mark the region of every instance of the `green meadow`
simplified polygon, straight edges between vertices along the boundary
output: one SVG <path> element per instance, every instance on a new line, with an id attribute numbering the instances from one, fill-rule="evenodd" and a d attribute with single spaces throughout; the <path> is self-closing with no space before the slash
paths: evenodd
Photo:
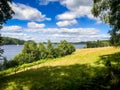
<path id="1" fill-rule="evenodd" d="M 0 72 L 1 77 L 0 78 L 0 90 L 109 90 L 110 86 L 105 84 L 108 82 L 106 81 L 105 83 L 104 79 L 106 75 L 106 68 L 103 64 L 99 64 L 99 60 L 100 61 L 104 58 L 100 58 L 106 55 L 113 55 L 116 53 L 120 52 L 120 48 L 110 47 L 104 47 L 102 48 L 92 48 L 82 49 L 78 49 L 72 54 L 64 57 L 53 59 L 44 60 L 38 61 L 32 63 L 26 64 L 23 65 L 18 67 L 20 69 L 12 70 L 16 68 L 13 68 L 6 70 Z M 115 57 L 114 55 L 113 60 Z"/>

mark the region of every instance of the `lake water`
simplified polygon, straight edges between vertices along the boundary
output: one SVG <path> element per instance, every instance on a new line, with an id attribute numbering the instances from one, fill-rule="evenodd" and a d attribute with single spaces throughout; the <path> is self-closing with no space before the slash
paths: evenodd
<path id="1" fill-rule="evenodd" d="M 14 45 L 5 45 L 1 47 L 4 49 L 3 57 L 4 56 L 9 60 L 13 58 L 14 58 L 14 56 L 21 52 L 21 51 L 23 47 L 23 45 L 18 45 L 20 46 Z M 76 49 L 82 48 L 86 46 L 85 44 L 76 44 L 74 45 Z"/>

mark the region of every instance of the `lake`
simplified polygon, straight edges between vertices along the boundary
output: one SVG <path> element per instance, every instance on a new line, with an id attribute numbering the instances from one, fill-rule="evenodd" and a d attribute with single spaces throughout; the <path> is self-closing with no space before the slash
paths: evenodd
<path id="1" fill-rule="evenodd" d="M 3 57 L 4 56 L 9 60 L 13 58 L 14 58 L 14 56 L 21 52 L 21 51 L 23 47 L 23 45 L 5 45 L 1 47 L 4 49 Z M 77 49 L 82 48 L 86 46 L 85 44 L 74 44 L 75 48 Z"/>

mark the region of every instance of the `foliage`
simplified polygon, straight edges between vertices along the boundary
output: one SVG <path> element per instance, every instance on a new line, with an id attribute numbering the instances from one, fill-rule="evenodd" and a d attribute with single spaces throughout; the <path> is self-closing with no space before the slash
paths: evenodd
<path id="1" fill-rule="evenodd" d="M 12 18 L 12 14 L 14 14 L 14 13 L 9 4 L 10 2 L 11 4 L 12 0 L 0 0 L 0 24 L 6 23 L 7 20 Z"/>
<path id="2" fill-rule="evenodd" d="M 31 41 L 30 42 L 26 42 L 24 45 L 22 52 L 23 53 L 21 53 L 16 56 L 15 56 L 14 60 L 18 62 L 19 64 L 20 65 L 26 63 L 30 63 L 34 61 L 34 60 L 38 60 L 39 59 L 38 56 L 37 44 L 35 42 Z"/>
<path id="3" fill-rule="evenodd" d="M 39 43 L 37 48 L 38 48 L 39 55 L 39 59 L 43 59 L 47 58 L 47 54 L 48 55 L 46 48 L 47 49 L 44 45 L 43 43 Z"/>
<path id="4" fill-rule="evenodd" d="M 110 31 L 111 39 L 111 43 L 116 46 L 119 46 L 120 44 L 120 23 L 119 25 L 120 21 L 120 15 L 119 17 L 120 13 L 120 0 L 93 0 L 94 2 L 93 9 L 92 7 L 92 12 L 95 17 L 99 17 L 106 23 L 107 23 L 111 26 L 112 30 Z"/>
<path id="5" fill-rule="evenodd" d="M 108 80 L 111 88 L 114 90 L 119 90 L 120 89 L 119 84 L 120 86 L 120 52 L 119 52 L 112 54 L 108 54 L 100 56 L 101 58 L 99 62 L 106 66 L 107 70 L 107 75 L 109 76 Z"/>
<path id="6" fill-rule="evenodd" d="M 59 45 L 57 45 L 59 46 L 55 48 L 51 42 L 52 41 L 48 41 L 46 45 L 46 47 L 43 43 L 39 43 L 38 45 L 33 41 L 28 41 L 30 42 L 25 42 L 22 52 L 16 56 L 15 55 L 14 61 L 16 62 L 20 65 L 24 64 L 25 63 L 30 63 L 38 60 L 51 58 L 55 58 L 71 54 L 75 51 L 75 47 L 71 44 L 66 41 L 61 41 Z"/>
<path id="7" fill-rule="evenodd" d="M 47 58 L 54 58 L 55 56 L 54 57 L 55 53 L 54 47 L 50 40 L 48 40 L 47 45 L 47 51 L 48 53 Z"/>
<path id="8" fill-rule="evenodd" d="M 17 45 L 17 44 L 21 45 L 25 43 L 25 41 L 23 40 L 21 40 L 13 38 L 7 37 L 3 37 L 3 44 L 6 45 L 10 45 L 14 44 Z"/>
<path id="9" fill-rule="evenodd" d="M 111 36 L 110 41 L 114 46 L 120 46 L 120 0 L 94 0 L 94 5 L 92 11 L 92 12 L 95 17 L 100 17 L 103 21 L 107 23 L 111 26 L 112 30 L 110 31 L 109 32 Z M 107 72 L 108 78 L 107 78 L 109 82 L 108 81 L 110 89 L 111 90 L 120 90 L 119 86 L 120 84 L 120 64 L 119 66 L 120 60 L 120 53 L 114 53 L 116 54 L 108 55 L 101 56 L 101 59 L 104 65 L 108 69 Z"/>
<path id="10" fill-rule="evenodd" d="M 12 0 L 0 0 L 0 29 L 3 27 L 1 25 L 5 23 L 6 23 L 6 21 L 12 18 L 12 16 L 14 13 L 9 4 L 10 2 L 11 4 Z M 2 59 L 3 49 L 0 48 L 0 61 Z M 0 33 L 0 46 L 4 45 L 3 44 L 3 41 Z"/>
<path id="11" fill-rule="evenodd" d="M 64 40 L 62 41 L 58 44 L 58 48 L 60 51 L 60 55 L 63 56 L 68 55 L 75 51 L 75 47 L 71 44 Z"/>
<path id="12" fill-rule="evenodd" d="M 18 62 L 14 60 L 9 60 L 8 62 L 7 60 L 6 66 L 5 64 L 6 68 L 9 68 L 13 67 L 18 66 Z"/>
<path id="13" fill-rule="evenodd" d="M 89 48 L 102 47 L 110 46 L 110 45 L 109 41 L 101 41 L 97 40 L 99 41 L 91 41 L 87 42 L 86 47 Z"/>

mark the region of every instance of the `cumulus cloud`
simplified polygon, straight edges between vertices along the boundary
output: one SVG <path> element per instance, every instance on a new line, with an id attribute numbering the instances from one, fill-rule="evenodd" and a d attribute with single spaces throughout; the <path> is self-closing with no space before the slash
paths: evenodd
<path id="1" fill-rule="evenodd" d="M 77 7 L 84 6 L 92 6 L 93 2 L 92 0 L 60 0 L 60 3 L 65 6 L 70 10 L 74 10 L 79 8 Z"/>
<path id="2" fill-rule="evenodd" d="M 28 28 L 32 28 L 32 29 L 36 28 L 34 29 L 39 28 L 37 29 L 41 28 L 44 28 L 45 26 L 45 24 L 38 24 L 34 22 L 29 22 L 27 25 Z"/>
<path id="3" fill-rule="evenodd" d="M 82 35 L 95 35 L 99 33 L 99 30 L 94 28 L 71 28 L 73 29 L 65 28 L 47 28 L 35 29 L 25 28 L 27 29 L 23 29 L 27 32 L 36 32 L 34 33 L 38 32 L 36 33 L 49 34 L 58 34 L 67 35 L 65 34 L 70 35 L 76 35 L 74 36 L 79 35 L 77 36 Z"/>
<path id="4" fill-rule="evenodd" d="M 59 1 L 61 5 L 65 6 L 69 11 L 67 11 L 63 13 L 56 16 L 57 19 L 60 20 L 64 20 L 62 21 L 67 20 L 73 20 L 77 18 L 85 17 L 85 16 L 89 18 L 90 19 L 95 20 L 98 22 L 96 23 L 101 23 L 100 19 L 98 18 L 96 18 L 92 15 L 91 11 L 93 3 L 93 0 L 41 0 L 43 1 L 40 0 L 40 3 L 42 3 L 42 1 L 47 2 L 45 5 L 49 3 L 50 2 L 52 2 Z"/>
<path id="5" fill-rule="evenodd" d="M 15 19 L 23 20 L 27 20 L 38 21 L 50 20 L 52 19 L 48 18 L 44 15 L 37 9 L 23 4 L 17 3 L 12 3 L 11 6 L 15 13 L 16 14 L 12 17 Z"/>
<path id="6" fill-rule="evenodd" d="M 29 21 L 28 26 L 29 27 L 23 28 L 19 26 L 4 26 L 4 28 L 2 30 L 2 35 L 5 36 L 15 38 L 26 40 L 33 40 L 37 42 L 42 42 L 40 41 L 44 42 L 48 40 L 50 40 L 54 42 L 58 42 L 62 40 L 66 40 L 70 42 L 75 42 L 86 41 L 101 40 L 109 39 L 110 36 L 105 34 L 100 34 L 100 31 L 98 29 L 92 28 L 44 28 L 44 24 L 41 28 L 41 24 L 38 24 L 34 22 L 30 22 Z M 34 28 L 30 26 L 31 24 L 35 26 L 37 28 Z M 21 32 L 16 32 L 19 31 Z"/>
<path id="7" fill-rule="evenodd" d="M 55 17 L 59 20 L 71 20 L 77 18 L 84 17 L 85 16 L 89 16 L 89 18 L 93 18 L 91 14 L 91 7 L 89 6 L 80 6 L 78 9 L 66 12 L 62 14 L 56 16 L 58 17 Z"/>
<path id="8" fill-rule="evenodd" d="M 40 5 L 46 5 L 50 2 L 55 2 L 60 0 L 38 0 Z"/>
<path id="9" fill-rule="evenodd" d="M 13 32 L 15 33 L 5 32 L 7 33 L 3 32 L 2 35 L 2 36 L 7 37 L 15 38 L 23 40 L 30 40 L 31 39 L 29 35 L 26 34 L 21 32 L 22 33 L 17 33 Z"/>
<path id="10" fill-rule="evenodd" d="M 59 27 L 71 26 L 77 24 L 77 22 L 74 18 L 74 20 L 68 20 L 60 21 L 56 23 Z"/>
<path id="11" fill-rule="evenodd" d="M 93 28 L 70 28 L 72 29 L 66 28 L 47 28 L 35 29 L 25 28 L 27 29 L 23 29 L 28 33 L 33 33 L 35 34 L 31 34 L 32 39 L 31 37 L 31 39 L 37 41 L 37 42 L 44 41 L 44 42 L 48 40 L 50 40 L 54 42 L 58 42 L 62 40 L 66 40 L 70 42 L 77 42 L 86 41 L 101 40 L 105 40 L 109 39 L 110 36 L 105 34 L 98 34 L 101 32 L 97 29 Z"/>
<path id="12" fill-rule="evenodd" d="M 15 25 L 16 26 L 4 26 L 2 30 L 0 31 L 5 32 L 21 32 L 22 28 L 23 27 L 19 26 Z"/>
<path id="13" fill-rule="evenodd" d="M 56 16 L 57 19 L 60 20 L 70 20 L 82 17 L 86 17 L 85 16 L 89 18 L 90 19 L 96 20 L 98 24 L 98 21 L 100 24 L 100 19 L 94 17 L 91 12 L 92 6 L 92 2 L 93 4 L 92 0 L 62 0 L 60 3 L 65 6 L 70 10 L 62 14 Z"/>

